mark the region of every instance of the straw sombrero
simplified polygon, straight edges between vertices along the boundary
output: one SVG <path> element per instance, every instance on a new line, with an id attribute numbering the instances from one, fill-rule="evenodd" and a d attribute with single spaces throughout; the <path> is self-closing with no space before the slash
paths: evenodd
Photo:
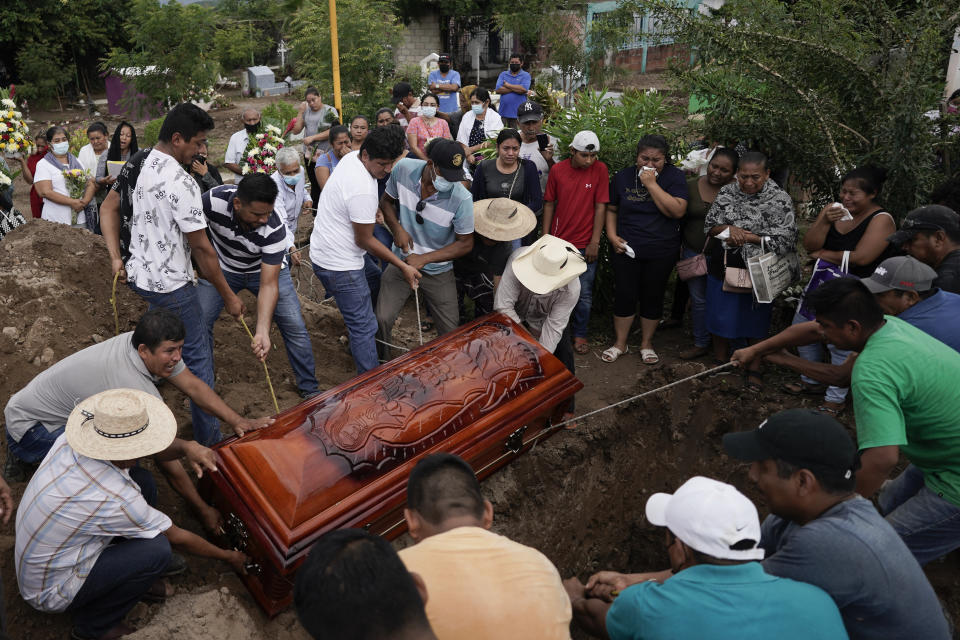
<path id="1" fill-rule="evenodd" d="M 169 447 L 176 437 L 177 427 L 175 417 L 162 400 L 146 392 L 125 388 L 105 391 L 94 395 L 79 403 L 69 415 L 65 431 L 68 443 L 77 453 L 94 459 L 120 461 L 137 459 L 159 452 Z"/>
<path id="2" fill-rule="evenodd" d="M 536 226 L 536 216 L 532 210 L 522 203 L 503 197 L 477 201 L 474 205 L 474 223 L 476 232 L 492 240 L 499 241 L 510 241 L 522 238 L 531 232 Z"/>
<path id="3" fill-rule="evenodd" d="M 544 235 L 524 251 L 516 256 L 512 263 L 512 270 L 522 285 L 536 294 L 542 295 L 561 288 L 586 271 L 587 267 L 586 261 L 574 245 L 559 238 L 549 235 Z"/>

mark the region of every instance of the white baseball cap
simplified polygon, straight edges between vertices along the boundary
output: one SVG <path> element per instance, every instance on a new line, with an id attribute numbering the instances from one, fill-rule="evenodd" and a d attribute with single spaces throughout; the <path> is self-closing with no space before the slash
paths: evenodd
<path id="1" fill-rule="evenodd" d="M 599 152 L 600 148 L 600 143 L 598 137 L 594 132 L 588 130 L 584 130 L 577 133 L 570 144 L 570 148 L 583 152 Z"/>
<path id="2" fill-rule="evenodd" d="M 720 559 L 746 561 L 764 559 L 764 550 L 755 546 L 759 543 L 761 534 L 758 513 L 752 502 L 731 485 L 701 476 L 695 476 L 684 483 L 674 494 L 658 493 L 651 496 L 646 503 L 646 517 L 652 525 L 666 527 L 685 544 L 698 552 Z M 753 541 L 749 548 L 733 548 L 742 546 L 743 541 Z"/>

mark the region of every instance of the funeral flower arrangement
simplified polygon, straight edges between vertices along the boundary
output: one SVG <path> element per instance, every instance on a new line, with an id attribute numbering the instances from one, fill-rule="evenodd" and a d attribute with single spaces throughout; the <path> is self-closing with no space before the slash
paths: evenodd
<path id="1" fill-rule="evenodd" d="M 29 152 L 32 148 L 32 143 L 29 134 L 29 129 L 23 121 L 23 117 L 16 104 L 11 98 L 9 90 L 3 89 L 0 93 L 0 151 L 9 156 L 25 152 Z"/>
<path id="2" fill-rule="evenodd" d="M 90 176 L 89 171 L 82 169 L 65 169 L 62 172 L 66 186 L 71 198 L 80 199 L 84 196 Z M 71 211 L 72 217 L 72 224 L 76 226 L 78 218 L 78 211 Z"/>
<path id="3" fill-rule="evenodd" d="M 0 165 L 0 194 L 2 194 L 8 190 L 11 186 L 13 181 L 17 174 L 12 174 L 2 165 Z"/>
<path id="4" fill-rule="evenodd" d="M 261 133 L 250 135 L 245 155 L 244 164 L 242 168 L 243 176 L 253 172 L 271 174 L 276 170 L 275 157 L 277 153 L 284 145 L 281 129 L 272 125 L 266 125 Z"/>

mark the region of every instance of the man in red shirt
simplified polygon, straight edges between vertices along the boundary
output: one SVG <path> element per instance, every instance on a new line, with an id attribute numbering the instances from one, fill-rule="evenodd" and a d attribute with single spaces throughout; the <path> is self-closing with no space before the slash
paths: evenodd
<path id="1" fill-rule="evenodd" d="M 543 217 L 543 233 L 553 235 L 573 244 L 586 259 L 588 268 L 580 277 L 580 297 L 571 317 L 570 323 L 575 351 L 582 354 L 589 350 L 586 335 L 592 300 L 592 286 L 595 279 L 600 238 L 604 222 L 606 204 L 609 200 L 609 184 L 608 169 L 604 163 L 597 160 L 600 145 L 597 135 L 591 131 L 579 131 L 570 144 L 571 156 L 553 166 L 549 172 L 544 200 Z"/>

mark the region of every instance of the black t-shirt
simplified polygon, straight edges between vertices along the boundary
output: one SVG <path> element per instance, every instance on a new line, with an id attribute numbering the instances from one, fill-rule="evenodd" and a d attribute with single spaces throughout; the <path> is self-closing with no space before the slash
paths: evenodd
<path id="1" fill-rule="evenodd" d="M 629 166 L 616 173 L 610 185 L 610 204 L 618 207 L 617 216 L 617 232 L 631 247 L 639 258 L 662 258 L 679 255 L 681 241 L 680 220 L 668 217 L 660 211 L 649 192 L 639 180 L 637 166 Z M 686 179 L 683 172 L 673 165 L 665 165 L 657 180 L 657 184 L 670 195 L 688 200 L 689 196 Z"/>
<path id="2" fill-rule="evenodd" d="M 475 234 L 473 246 L 471 252 L 453 261 L 455 277 L 466 278 L 485 275 L 492 281 L 493 277 L 502 276 L 512 249 L 511 242 L 497 242 L 492 245 L 487 245 L 481 236 Z"/>
<path id="3" fill-rule="evenodd" d="M 949 253 L 944 259 L 936 270 L 938 275 L 937 279 L 933 282 L 933 286 L 955 294 L 960 294 L 960 248 Z"/>
<path id="4" fill-rule="evenodd" d="M 524 194 L 524 168 L 522 163 L 518 163 L 517 169 L 513 172 L 508 174 L 501 173 L 496 166 L 496 160 L 483 160 L 483 168 L 487 198 L 508 198 L 522 202 Z"/>

